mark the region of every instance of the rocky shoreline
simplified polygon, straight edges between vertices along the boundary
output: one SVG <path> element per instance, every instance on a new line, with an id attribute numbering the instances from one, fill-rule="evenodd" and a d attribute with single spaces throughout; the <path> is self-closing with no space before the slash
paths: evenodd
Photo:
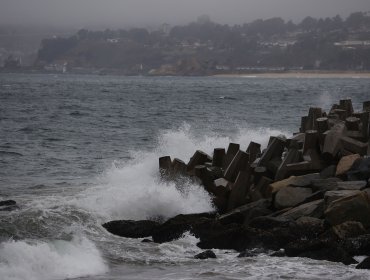
<path id="1" fill-rule="evenodd" d="M 343 99 L 327 113 L 320 108 L 309 108 L 308 115 L 301 118 L 301 128 L 292 137 L 278 136 L 271 136 L 267 148 L 262 151 L 259 143 L 251 142 L 246 151 L 242 151 L 238 143 L 230 143 L 227 149 L 215 148 L 212 156 L 197 150 L 187 164 L 179 159 L 168 156 L 159 158 L 159 170 L 162 180 L 174 180 L 178 182 L 189 180 L 199 183 L 211 196 L 216 209 L 215 213 L 201 213 L 175 216 L 164 222 L 158 221 L 113 221 L 103 224 L 108 231 L 119 236 L 133 238 L 150 238 L 142 241 L 161 243 L 180 238 L 186 231 L 199 238 L 198 248 L 206 249 L 232 249 L 240 252 L 239 257 L 248 257 L 261 252 L 274 251 L 273 256 L 305 257 L 314 259 L 353 264 L 358 262 L 352 257 L 360 255 L 370 256 L 370 170 L 369 127 L 370 101 L 364 102 L 362 112 L 354 112 L 351 99 Z M 201 259 L 216 257 L 212 251 L 206 251 L 194 257 Z M 370 258 L 366 258 L 357 268 L 370 268 Z"/>

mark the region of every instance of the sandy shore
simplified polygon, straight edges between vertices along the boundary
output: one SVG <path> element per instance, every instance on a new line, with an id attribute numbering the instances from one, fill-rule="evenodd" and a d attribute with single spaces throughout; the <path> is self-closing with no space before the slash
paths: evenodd
<path id="1" fill-rule="evenodd" d="M 300 72 L 295 72 L 273 73 L 261 73 L 239 74 L 226 74 L 214 75 L 220 77 L 236 77 L 255 78 L 253 77 L 260 78 L 370 78 L 370 72 L 307 72 L 304 71 Z"/>

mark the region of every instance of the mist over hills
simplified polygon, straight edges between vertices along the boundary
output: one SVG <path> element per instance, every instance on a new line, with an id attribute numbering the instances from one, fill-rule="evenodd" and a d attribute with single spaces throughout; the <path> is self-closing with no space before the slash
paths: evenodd
<path id="1" fill-rule="evenodd" d="M 39 49 L 32 63 L 32 68 L 44 71 L 66 71 L 84 73 L 114 73 L 128 75 L 210 75 L 222 73 L 239 73 L 299 70 L 319 70 L 370 71 L 370 13 L 356 12 L 343 19 L 341 16 L 322 18 L 305 17 L 301 22 L 286 21 L 278 17 L 257 20 L 239 25 L 231 25 L 215 23 L 206 15 L 201 16 L 194 22 L 184 25 L 171 26 L 166 24 L 150 29 L 137 27 L 125 29 L 113 29 L 97 30 L 81 29 L 71 34 L 56 34 L 43 40 Z M 8 69 L 22 67 L 17 55 L 3 56 L 3 65 Z M 4 36 L 5 30 L 0 30 L 0 36 Z"/>

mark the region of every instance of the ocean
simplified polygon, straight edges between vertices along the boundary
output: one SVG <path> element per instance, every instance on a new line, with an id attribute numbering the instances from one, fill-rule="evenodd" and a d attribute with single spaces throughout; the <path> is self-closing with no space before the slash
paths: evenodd
<path id="1" fill-rule="evenodd" d="M 200 186 L 190 182 L 180 191 L 174 184 L 161 181 L 158 175 L 158 157 L 168 155 L 187 161 L 198 148 L 211 154 L 215 147 L 227 147 L 229 142 L 238 142 L 244 150 L 252 140 L 266 146 L 270 135 L 291 135 L 299 129 L 301 116 L 306 115 L 310 106 L 319 106 L 327 110 L 342 98 L 351 97 L 355 108 L 360 111 L 362 102 L 370 99 L 370 78 L 270 78 L 248 77 L 129 77 L 84 75 L 0 74 L 0 200 L 11 199 L 18 201 L 19 210 L 0 213 L 0 280 L 104 279 L 370 279 L 370 273 L 337 263 L 300 258 L 270 257 L 265 254 L 247 258 L 237 258 L 238 253 L 231 250 L 215 250 L 218 259 L 197 260 L 192 257 L 203 250 L 196 247 L 197 239 L 189 234 L 175 241 L 162 244 L 142 243 L 140 239 L 119 238 L 108 233 L 100 224 L 117 219 L 133 219 L 168 218 L 181 213 L 194 213 L 214 210 L 210 197 Z"/>

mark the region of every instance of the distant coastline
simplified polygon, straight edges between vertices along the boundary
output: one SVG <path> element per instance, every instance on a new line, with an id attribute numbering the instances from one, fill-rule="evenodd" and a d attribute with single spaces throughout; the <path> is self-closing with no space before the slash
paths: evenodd
<path id="1" fill-rule="evenodd" d="M 260 78 L 370 78 L 370 72 L 366 72 L 344 71 L 290 71 L 288 72 L 281 72 L 277 73 L 275 72 L 271 72 L 240 74 L 218 74 L 212 76 L 219 77 L 236 77 L 255 78 L 253 77 Z"/>

